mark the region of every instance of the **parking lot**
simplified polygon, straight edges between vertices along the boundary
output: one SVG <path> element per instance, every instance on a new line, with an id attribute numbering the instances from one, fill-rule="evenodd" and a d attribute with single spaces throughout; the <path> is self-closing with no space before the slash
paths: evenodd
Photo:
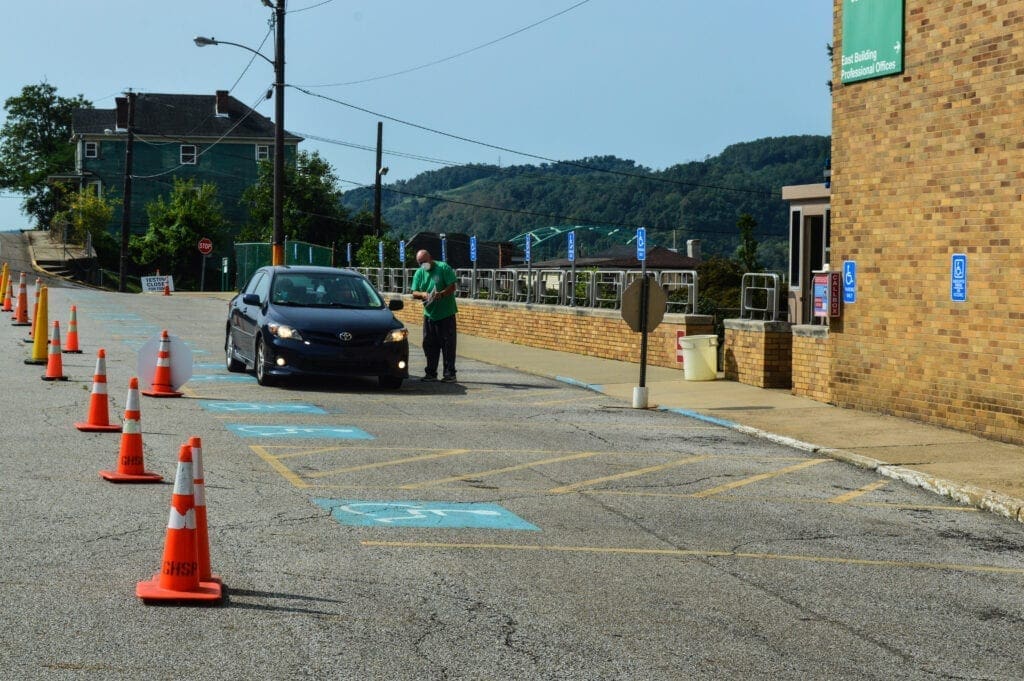
<path id="1" fill-rule="evenodd" d="M 1021 526 L 838 462 L 666 411 L 642 410 L 567 383 L 463 358 L 457 385 L 409 381 L 398 392 L 379 389 L 375 380 L 307 381 L 262 389 L 249 374 L 228 374 L 223 365 L 224 300 L 197 296 L 135 296 L 52 288 L 51 320 L 76 303 L 85 354 L 64 356 L 67 384 L 42 383 L 39 368 L 25 365 L 20 329 L 0 327 L 6 385 L 1 519 L 6 531 L 0 585 L 5 626 L 0 634 L 0 664 L 28 678 L 533 678 L 1019 678 L 1024 596 L 1024 531 Z M 106 347 L 112 413 L 119 415 L 139 347 L 165 327 L 190 346 L 196 363 L 182 399 L 142 400 L 146 464 L 172 480 L 177 446 L 194 434 L 204 439 L 212 566 L 229 589 L 225 604 L 215 608 L 145 606 L 134 597 L 135 582 L 150 578 L 159 565 L 171 486 L 114 486 L 95 473 L 115 463 L 118 435 L 78 433 L 70 424 L 85 413 L 97 347 Z M 422 354 L 413 347 L 410 373 L 422 374 Z"/>

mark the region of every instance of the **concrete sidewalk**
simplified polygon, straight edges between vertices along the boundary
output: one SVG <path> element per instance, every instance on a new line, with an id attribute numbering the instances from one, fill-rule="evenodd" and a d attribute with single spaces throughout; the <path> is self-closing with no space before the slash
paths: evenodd
<path id="1" fill-rule="evenodd" d="M 881 474 L 1024 523 L 1024 448 L 975 437 L 970 434 L 893 417 L 840 408 L 790 394 L 788 390 L 758 388 L 731 381 L 685 381 L 681 371 L 649 366 L 646 373 L 649 408 L 668 410 L 874 470 Z M 633 390 L 639 383 L 639 364 L 608 360 L 505 343 L 462 334 L 458 338 L 458 356 L 577 384 L 620 401 L 627 407 L 633 404 Z M 422 334 L 421 327 L 410 326 L 410 340 L 417 344 Z M 472 381 L 471 372 L 461 372 L 460 379 Z"/>

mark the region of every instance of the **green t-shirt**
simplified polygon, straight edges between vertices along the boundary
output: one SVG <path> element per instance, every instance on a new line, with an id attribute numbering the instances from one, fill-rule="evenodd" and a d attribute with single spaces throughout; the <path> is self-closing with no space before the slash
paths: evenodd
<path id="1" fill-rule="evenodd" d="M 414 274 L 411 285 L 412 292 L 425 292 L 440 291 L 456 282 L 457 278 L 455 271 L 445 262 L 434 260 L 430 271 L 419 267 Z M 457 310 L 455 295 L 442 297 L 430 304 L 424 304 L 424 316 L 431 321 L 438 321 L 456 314 Z"/>

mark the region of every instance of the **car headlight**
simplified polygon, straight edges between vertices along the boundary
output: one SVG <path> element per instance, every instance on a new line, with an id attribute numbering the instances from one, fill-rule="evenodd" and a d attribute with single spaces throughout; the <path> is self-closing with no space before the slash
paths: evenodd
<path id="1" fill-rule="evenodd" d="M 407 329 L 403 328 L 397 329 L 391 331 L 385 336 L 384 341 L 386 343 L 401 342 L 406 340 L 408 335 Z"/>
<path id="2" fill-rule="evenodd" d="M 272 335 L 282 339 L 303 340 L 301 333 L 298 330 L 286 325 L 274 323 L 271 323 L 266 326 Z"/>

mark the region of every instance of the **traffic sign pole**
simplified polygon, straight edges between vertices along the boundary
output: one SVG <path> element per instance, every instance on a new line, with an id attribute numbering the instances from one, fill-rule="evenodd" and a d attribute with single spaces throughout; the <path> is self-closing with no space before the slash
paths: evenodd
<path id="1" fill-rule="evenodd" d="M 639 387 L 634 391 L 633 400 L 633 408 L 647 409 L 648 405 L 646 382 L 646 370 L 648 343 L 648 314 L 650 291 L 650 282 L 647 274 L 646 257 L 646 235 L 644 227 L 637 230 L 637 256 L 641 263 L 641 269 L 642 285 L 640 299 L 640 322 L 641 346 Z"/>

